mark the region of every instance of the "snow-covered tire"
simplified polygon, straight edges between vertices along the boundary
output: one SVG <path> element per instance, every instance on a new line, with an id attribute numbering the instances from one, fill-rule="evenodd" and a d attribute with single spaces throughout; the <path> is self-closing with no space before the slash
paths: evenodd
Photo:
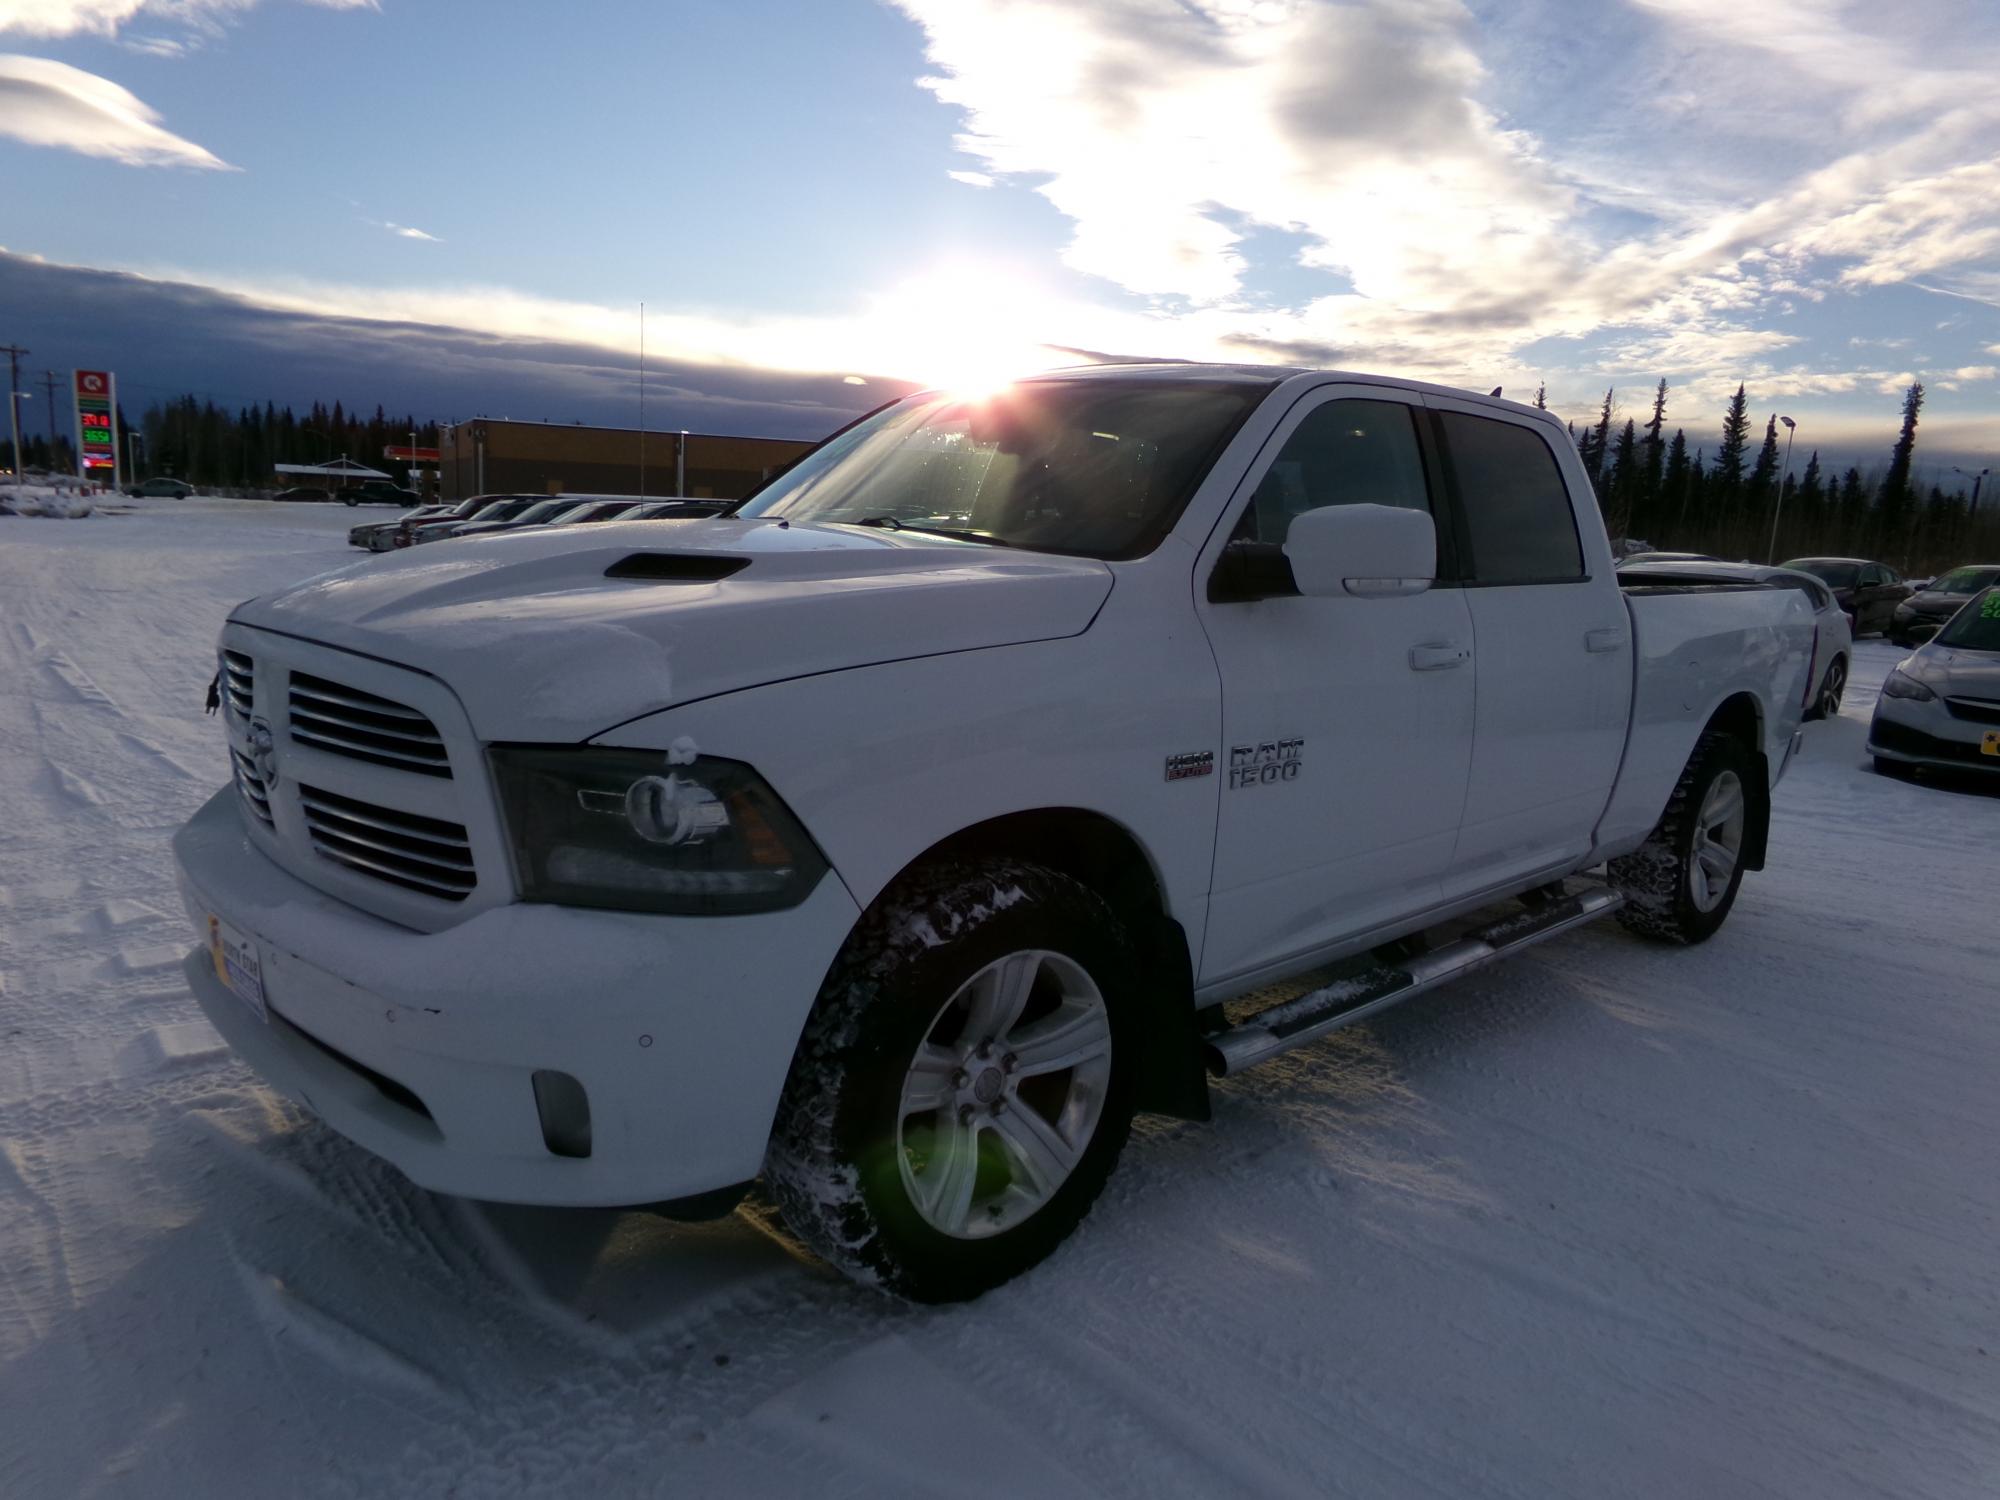
<path id="1" fill-rule="evenodd" d="M 778 1111 L 766 1162 L 766 1182 L 788 1225 L 811 1249 L 856 1279 L 921 1303 L 972 1298 L 1042 1261 L 1079 1225 L 1115 1165 L 1131 1125 L 1139 959 L 1121 923 L 1101 896 L 1069 876 L 1020 860 L 946 862 L 900 881 L 863 917 L 830 971 L 801 1037 Z M 978 1052 L 977 1017 L 999 1018 L 1014 995 L 1026 997 L 1001 1035 L 1019 1049 Z M 1101 1004 L 1101 1052 L 1067 1068 L 1040 1067 L 1098 1046 L 1092 1003 Z M 934 1089 L 944 1109 L 912 1113 Z"/>
<path id="2" fill-rule="evenodd" d="M 1743 857 L 1754 797 L 1762 795 L 1748 750 L 1737 736 L 1717 731 L 1702 734 L 1657 826 L 1639 850 L 1608 863 L 1609 883 L 1627 897 L 1617 916 L 1623 925 L 1639 936 L 1688 946 L 1707 940 L 1723 924 L 1736 899 L 1744 872 Z"/>

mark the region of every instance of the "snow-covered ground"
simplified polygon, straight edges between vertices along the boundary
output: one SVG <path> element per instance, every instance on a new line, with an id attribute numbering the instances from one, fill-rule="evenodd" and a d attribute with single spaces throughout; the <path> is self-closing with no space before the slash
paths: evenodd
<path id="1" fill-rule="evenodd" d="M 970 1307 L 892 1307 L 800 1257 L 751 1209 L 713 1226 L 678 1227 L 645 1216 L 485 1208 L 424 1194 L 259 1085 L 202 1023 L 175 967 L 190 939 L 172 890 L 168 835 L 224 777 L 220 729 L 200 712 L 218 623 L 236 599 L 350 561 L 345 507 L 117 500 L 81 525 L 0 518 L 0 1496 L 628 1494 L 1546 1496 L 1986 1496 L 2000 1491 L 2000 788 L 1898 784 L 1868 770 L 1861 745 L 1876 686 L 1900 652 L 1862 642 L 1845 717 L 1815 728 L 1778 801 L 1771 856 L 1718 939 L 1693 952 L 1650 948 L 1609 924 L 1563 939 L 1219 1088 L 1211 1126 L 1143 1121 L 1093 1218 L 1052 1263 Z"/>

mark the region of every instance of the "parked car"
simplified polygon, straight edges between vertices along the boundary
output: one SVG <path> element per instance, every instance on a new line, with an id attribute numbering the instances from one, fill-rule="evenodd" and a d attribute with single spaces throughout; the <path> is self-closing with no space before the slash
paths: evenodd
<path id="1" fill-rule="evenodd" d="M 545 499 L 532 504 L 508 517 L 493 519 L 484 517 L 460 523 L 450 528 L 449 534 L 455 537 L 487 534 L 518 529 L 548 523 L 564 511 L 575 508 L 573 497 L 562 496 Z M 500 515 L 497 509 L 493 514 Z"/>
<path id="2" fill-rule="evenodd" d="M 515 517 L 541 502 L 537 496 L 516 496 L 505 498 L 474 511 L 471 521 L 505 521 Z M 451 516 L 418 523 L 409 531 L 411 545 L 422 545 L 454 537 L 467 521 Z"/>
<path id="3" fill-rule="evenodd" d="M 1888 631 L 1892 643 L 1906 648 L 1916 645 L 1953 617 L 1967 600 L 1985 589 L 2000 583 L 2000 565 L 1970 565 L 1949 570 L 1900 603 L 1895 609 Z"/>
<path id="4" fill-rule="evenodd" d="M 451 512 L 455 507 L 447 504 L 433 504 L 416 508 L 393 520 L 363 523 L 349 529 L 348 544 L 372 551 L 388 550 L 392 544 L 388 537 L 401 526 L 439 517 Z"/>
<path id="5" fill-rule="evenodd" d="M 431 1190 L 515 1202 L 727 1212 L 759 1173 L 804 1242 L 860 1279 L 920 1301 L 975 1296 L 1049 1255 L 1099 1196 L 1138 1109 L 1206 1119 L 1206 1069 L 1228 1076 L 1529 945 L 1609 914 L 1665 943 L 1703 942 L 1764 860 L 1771 791 L 1799 744 L 1814 617 L 1798 591 L 1696 581 L 1622 588 L 1587 474 L 1561 422 L 1536 408 L 1398 379 L 1176 363 L 1049 373 L 977 401 L 924 392 L 880 409 L 814 450 L 729 516 L 680 527 L 610 519 L 320 578 L 240 604 L 223 627 L 224 727 L 234 778 L 174 838 L 186 909 L 200 937 L 183 970 L 211 1022 L 256 1070 Z M 1224 1003 L 1340 962 L 1340 976 L 1275 1009 L 1224 1015 Z"/>
<path id="6" fill-rule="evenodd" d="M 333 492 L 325 488 L 316 486 L 293 486 L 278 491 L 271 497 L 273 501 L 282 502 L 320 503 L 329 502 L 335 498 Z"/>
<path id="7" fill-rule="evenodd" d="M 697 519 L 723 514 L 733 507 L 734 501 L 709 499 L 671 499 L 642 503 L 620 518 L 628 520 L 672 519 Z"/>
<path id="8" fill-rule="evenodd" d="M 1788 588 L 1804 594 L 1814 610 L 1815 631 L 1810 695 L 1804 717 L 1809 720 L 1838 717 L 1850 669 L 1853 640 L 1849 618 L 1827 586 L 1818 577 L 1793 569 L 1760 564 L 1711 561 L 1646 563 L 1633 559 L 1619 565 L 1620 580 L 1630 589 L 1652 579 L 1679 581 L 1706 579 L 1718 582 L 1741 580 L 1767 587 Z"/>
<path id="9" fill-rule="evenodd" d="M 553 518 L 550 524 L 559 526 L 606 521 L 622 516 L 646 502 L 635 499 L 595 499 L 574 505 Z"/>
<path id="10" fill-rule="evenodd" d="M 516 500 L 531 502 L 544 497 L 502 493 L 492 493 L 469 497 L 447 508 L 444 514 L 416 520 L 407 517 L 395 524 L 386 541 L 379 544 L 371 539 L 371 550 L 389 550 L 413 545 L 419 534 L 432 528 L 445 527 L 481 516 L 497 505 Z"/>
<path id="11" fill-rule="evenodd" d="M 1829 587 L 1850 620 L 1852 632 L 1857 638 L 1872 631 L 1887 631 L 1898 605 L 1915 591 L 1885 564 L 1864 559 L 1842 558 L 1800 558 L 1787 561 L 1782 567 L 1811 574 Z"/>
<path id="12" fill-rule="evenodd" d="M 154 498 L 186 498 L 195 494 L 195 486 L 182 480 L 169 477 L 155 477 L 130 486 L 126 490 L 127 496 Z"/>
<path id="13" fill-rule="evenodd" d="M 416 506 L 422 497 L 413 489 L 384 480 L 363 480 L 356 484 L 343 487 L 336 496 L 348 506 L 357 506 L 362 503 Z"/>
<path id="14" fill-rule="evenodd" d="M 1936 635 L 1893 669 L 1881 687 L 1867 745 L 1878 770 L 1897 775 L 1919 766 L 2000 771 L 2000 586 L 1990 586 L 1963 604 Z"/>

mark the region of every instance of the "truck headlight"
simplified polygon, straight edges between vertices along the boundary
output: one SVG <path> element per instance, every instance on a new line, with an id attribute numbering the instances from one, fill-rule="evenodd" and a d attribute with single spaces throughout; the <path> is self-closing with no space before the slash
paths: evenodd
<path id="1" fill-rule="evenodd" d="M 759 912 L 793 907 L 805 899 L 827 870 L 825 859 L 775 793 L 745 764 L 706 756 L 676 765 L 663 752 L 596 748 L 503 747 L 489 750 L 523 900 L 558 904 L 693 915 Z"/>
<path id="2" fill-rule="evenodd" d="M 1898 668 L 1892 670 L 1886 679 L 1881 690 L 1883 695 L 1894 698 L 1928 702 L 1935 700 L 1937 693 L 1931 688 Z"/>

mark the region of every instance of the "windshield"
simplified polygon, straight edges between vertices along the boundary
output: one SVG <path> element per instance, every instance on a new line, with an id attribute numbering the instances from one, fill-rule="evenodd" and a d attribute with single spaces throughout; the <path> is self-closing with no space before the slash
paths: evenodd
<path id="1" fill-rule="evenodd" d="M 1936 644 L 1959 649 L 2000 653 L 2000 588 L 1989 588 L 1958 611 L 1935 638 Z"/>
<path id="2" fill-rule="evenodd" d="M 2000 582 L 2000 568 L 1986 567 L 1962 567 L 1951 571 L 1936 579 L 1925 592 L 1938 594 L 1959 595 L 1971 594 Z"/>
<path id="3" fill-rule="evenodd" d="M 979 400 L 927 395 L 885 409 L 833 438 L 751 498 L 736 514 L 804 522 L 898 526 L 1037 550 L 1110 559 L 1137 557 L 1151 550 L 1174 523 L 1213 458 L 1271 385 L 1234 379 L 1157 380 L 1087 378 L 1028 381 Z"/>
<path id="4" fill-rule="evenodd" d="M 518 514 L 514 519 L 521 522 L 538 522 L 546 519 L 573 505 L 573 502 L 563 499 L 536 502 Z"/>
<path id="5" fill-rule="evenodd" d="M 1818 578 L 1830 587 L 1837 588 L 1852 587 L 1858 578 L 1859 565 L 1853 562 L 1800 559 L 1784 563 L 1783 567 L 1808 573 Z"/>

